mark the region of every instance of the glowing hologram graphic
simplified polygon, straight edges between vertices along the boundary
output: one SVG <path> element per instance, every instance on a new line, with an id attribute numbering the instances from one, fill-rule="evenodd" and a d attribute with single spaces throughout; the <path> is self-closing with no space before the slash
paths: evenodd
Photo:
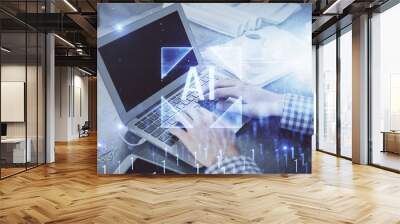
<path id="1" fill-rule="evenodd" d="M 197 92 L 197 94 L 200 100 L 204 100 L 203 90 L 202 90 L 199 76 L 198 75 L 196 67 L 190 67 L 186 80 L 186 81 L 183 92 L 181 98 L 182 100 L 186 100 L 186 98 L 189 92 Z M 192 84 L 194 84 L 194 88 L 192 88 Z M 193 80 L 194 82 L 191 81 Z"/>
<path id="2" fill-rule="evenodd" d="M 222 128 L 239 129 L 243 126 L 242 123 L 242 98 L 240 97 L 240 98 L 235 100 L 231 106 L 221 115 L 217 118 L 217 120 L 209 127 L 212 128 Z"/>
<path id="3" fill-rule="evenodd" d="M 182 128 L 182 125 L 178 125 L 176 122 L 176 116 L 179 112 L 178 109 L 173 106 L 163 97 L 161 97 L 161 123 L 160 127 L 163 128 Z M 186 122 L 189 126 L 184 128 L 192 128 L 192 126 L 190 124 L 190 122 L 185 120 Z"/>
<path id="4" fill-rule="evenodd" d="M 174 120 L 171 119 L 174 119 L 176 114 L 178 113 L 178 110 L 173 106 L 163 97 L 161 97 L 161 128 L 172 128 L 172 127 L 177 125 L 173 124 L 169 124 Z"/>
<path id="5" fill-rule="evenodd" d="M 190 47 L 161 47 L 161 79 L 162 79 L 167 76 L 170 71 L 192 50 L 192 48 Z"/>

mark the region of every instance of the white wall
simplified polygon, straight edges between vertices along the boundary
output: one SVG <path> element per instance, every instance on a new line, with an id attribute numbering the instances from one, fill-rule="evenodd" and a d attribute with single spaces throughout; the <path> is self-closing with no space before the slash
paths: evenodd
<path id="1" fill-rule="evenodd" d="M 7 82 L 1 81 L 1 108 L 5 108 L 1 110 L 1 122 L 25 122 L 24 116 L 25 100 L 25 82 Z"/>
<path id="2" fill-rule="evenodd" d="M 12 138 L 24 138 L 25 134 L 29 140 L 32 153 L 32 161 L 36 163 L 36 158 L 39 158 L 39 163 L 44 163 L 44 151 L 45 145 L 44 138 L 45 132 L 44 128 L 45 124 L 44 115 L 44 94 L 45 90 L 43 89 L 44 85 L 44 76 L 41 66 L 36 66 L 14 63 L 12 64 L 3 64 L 1 67 L 1 82 L 24 82 L 26 85 L 26 107 L 25 103 L 20 112 L 26 113 L 26 120 L 21 122 L 7 122 L 7 137 Z M 1 107 L 2 112 L 10 110 L 10 108 Z M 37 157 L 37 152 L 40 155 Z M 7 111 L 12 113 L 14 111 Z M 2 97 L 8 97 L 3 95 Z"/>
<path id="3" fill-rule="evenodd" d="M 12 81 L 25 82 L 26 69 L 25 64 L 23 65 L 13 64 L 10 64 L 6 65 L 2 65 L 1 68 L 1 81 Z M 12 123 L 7 123 L 7 137 L 25 137 L 25 123 L 23 122 L 10 122 Z M 1 110 L 5 110 L 7 108 L 1 108 Z"/>
<path id="4" fill-rule="evenodd" d="M 22 64 L 7 64 L 1 66 L 1 82 L 22 82 L 26 83 L 25 79 L 27 74 L 29 86 L 36 86 L 36 81 L 31 77 L 36 76 L 36 67 L 30 66 L 25 67 L 25 64 L 21 65 Z M 28 138 L 30 133 L 30 127 L 32 127 L 32 130 L 36 130 L 36 122 L 37 118 L 36 113 L 32 113 L 32 111 L 36 111 L 36 106 L 37 108 L 36 101 L 36 88 L 27 88 L 27 106 L 32 107 L 27 109 L 28 130 Z M 25 137 L 25 122 L 7 122 L 7 133 L 8 137 Z M 5 110 L 8 108 L 1 108 L 1 110 Z"/>
<path id="5" fill-rule="evenodd" d="M 67 141 L 79 138 L 78 125 L 83 125 L 88 119 L 88 78 L 76 68 L 68 67 L 56 67 L 55 97 L 55 141 Z"/>
<path id="6" fill-rule="evenodd" d="M 70 82 L 69 68 L 65 67 L 56 67 L 55 70 L 55 141 L 68 141 L 68 124 L 69 110 L 68 112 L 69 105 L 68 101 L 69 101 L 68 90 Z"/>
<path id="7" fill-rule="evenodd" d="M 75 105 L 71 109 L 72 113 L 71 126 L 71 131 L 70 135 L 74 138 L 78 138 L 79 137 L 78 128 L 77 129 L 78 125 L 83 125 L 85 121 L 88 121 L 88 80 L 87 76 L 81 76 L 80 72 L 77 76 L 75 72 L 73 85 L 74 86 L 73 90 L 74 90 L 72 98 L 75 102 L 71 102 L 71 105 Z M 76 72 L 77 70 L 74 71 Z"/>

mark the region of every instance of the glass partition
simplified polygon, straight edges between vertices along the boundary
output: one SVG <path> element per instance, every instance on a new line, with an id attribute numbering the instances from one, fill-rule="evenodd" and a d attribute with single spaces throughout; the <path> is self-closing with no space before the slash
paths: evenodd
<path id="1" fill-rule="evenodd" d="M 1 92 L 0 103 L 1 138 L 0 151 L 0 178 L 4 178 L 36 166 L 45 163 L 45 63 L 46 56 L 45 49 L 46 40 L 45 35 L 39 31 L 10 16 L 0 12 L 0 45 L 1 49 L 0 66 L 0 88 Z M 0 6 L 18 13 L 40 13 L 44 12 L 43 7 L 45 1 L 1 1 Z"/>
<path id="2" fill-rule="evenodd" d="M 318 149 L 324 151 L 336 154 L 336 110 L 336 39 L 332 37 L 332 40 L 327 42 L 320 45 L 318 49 L 318 102 L 318 145 Z"/>
<path id="3" fill-rule="evenodd" d="M 27 58 L 26 37 L 26 32 L 16 32 L 4 33 L 1 34 L 2 57 L 1 55 L 1 104 L 0 108 L 1 112 L 2 137 L 1 142 L 1 156 L 2 166 L 1 174 L 3 178 L 25 170 L 26 168 L 26 162 L 30 162 L 31 151 L 29 150 L 30 142 L 27 142 L 26 107 L 26 96 L 27 84 L 26 86 L 27 70 L 26 62 Z"/>

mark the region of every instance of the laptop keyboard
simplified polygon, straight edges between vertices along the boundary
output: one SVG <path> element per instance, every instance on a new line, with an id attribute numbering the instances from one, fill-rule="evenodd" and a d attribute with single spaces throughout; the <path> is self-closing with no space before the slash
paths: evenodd
<path id="1" fill-rule="evenodd" d="M 178 138 L 171 134 L 167 129 L 161 127 L 161 106 L 159 105 L 152 111 L 145 116 L 144 116 L 134 125 L 149 134 L 170 146 L 174 145 L 178 140 Z M 198 103 L 199 100 L 197 94 L 191 92 L 187 95 L 186 100 L 182 100 L 179 93 L 168 99 L 168 102 L 179 112 L 183 110 L 191 105 L 199 106 Z M 171 126 L 178 126 L 175 117 L 176 112 L 167 107 L 165 116 L 167 117 L 166 122 Z M 200 77 L 200 80 L 202 87 L 208 85 L 209 78 L 208 74 Z"/>

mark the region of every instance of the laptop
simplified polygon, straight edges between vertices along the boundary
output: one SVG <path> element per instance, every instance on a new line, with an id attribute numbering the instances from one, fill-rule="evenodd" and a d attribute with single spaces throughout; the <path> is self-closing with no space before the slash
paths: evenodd
<path id="1" fill-rule="evenodd" d="M 201 67 L 202 61 L 199 51 L 195 44 L 193 35 L 180 4 L 173 4 L 141 19 L 125 26 L 121 29 L 110 33 L 99 38 L 98 47 L 98 67 L 99 73 L 122 121 L 130 131 L 160 148 L 164 149 L 166 153 L 177 157 L 181 160 L 194 167 L 198 166 L 195 159 L 188 150 L 183 147 L 178 138 L 169 133 L 168 128 L 161 124 L 161 98 L 165 98 L 168 103 L 175 109 L 164 111 L 166 117 L 162 122 L 173 126 L 177 124 L 175 117 L 176 113 L 190 106 L 198 106 L 200 102 L 196 93 L 190 92 L 184 101 L 181 97 L 188 73 L 190 67 Z M 181 46 L 184 49 L 190 49 L 175 65 L 168 69 L 163 68 L 160 62 L 162 48 Z M 202 86 L 208 86 L 209 76 L 204 73 L 198 72 L 200 80 Z"/>

